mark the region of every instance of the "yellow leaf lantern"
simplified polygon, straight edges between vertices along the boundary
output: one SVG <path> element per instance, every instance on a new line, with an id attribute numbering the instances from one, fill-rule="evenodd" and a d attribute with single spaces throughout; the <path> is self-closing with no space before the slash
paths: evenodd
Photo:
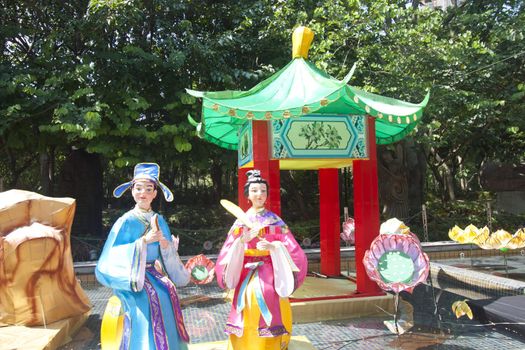
<path id="1" fill-rule="evenodd" d="M 455 314 L 457 318 L 459 318 L 465 315 L 467 315 L 468 318 L 472 320 L 473 318 L 473 314 L 471 309 L 467 303 L 467 299 L 462 301 L 457 301 L 452 304 L 452 310 Z"/>
<path id="2" fill-rule="evenodd" d="M 511 235 L 508 231 L 501 229 L 491 234 L 489 230 L 486 226 L 481 229 L 479 229 L 471 223 L 463 230 L 456 225 L 451 229 L 449 231 L 449 237 L 450 239 L 459 243 L 466 244 L 470 243 L 478 245 L 481 249 L 517 249 L 525 247 L 525 229 L 522 228 L 516 231 L 515 235 Z"/>

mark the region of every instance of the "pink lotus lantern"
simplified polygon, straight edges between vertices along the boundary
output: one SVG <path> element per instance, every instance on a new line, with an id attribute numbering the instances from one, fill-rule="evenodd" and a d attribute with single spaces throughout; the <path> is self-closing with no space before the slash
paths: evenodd
<path id="1" fill-rule="evenodd" d="M 383 291 L 394 291 L 396 294 L 402 291 L 412 292 L 415 286 L 427 279 L 429 271 L 429 260 L 427 255 L 422 251 L 420 243 L 416 236 L 407 229 L 402 232 L 382 232 L 371 244 L 370 249 L 366 251 L 363 261 L 367 273 L 370 279 L 374 280 Z"/>
<path id="2" fill-rule="evenodd" d="M 342 225 L 342 227 L 341 238 L 348 244 L 354 244 L 355 240 L 355 223 L 353 218 L 346 218 Z"/>
<path id="3" fill-rule="evenodd" d="M 215 265 L 212 261 L 202 254 L 200 254 L 189 259 L 184 267 L 190 272 L 190 278 L 193 283 L 198 284 L 206 284 L 210 283 L 213 279 L 215 274 Z"/>
<path id="4" fill-rule="evenodd" d="M 344 207 L 344 221 L 342 225 L 342 232 L 340 233 L 341 239 L 343 239 L 346 243 L 348 245 L 354 244 L 355 240 L 355 222 L 353 218 L 349 217 L 348 211 L 348 207 Z"/>
<path id="5" fill-rule="evenodd" d="M 391 291 L 395 293 L 395 303 L 396 307 L 394 315 L 393 327 L 389 321 L 384 322 L 390 330 L 399 335 L 404 333 L 407 329 L 398 320 L 399 293 L 402 291 L 412 292 L 415 287 L 427 279 L 429 271 L 429 260 L 427 255 L 423 252 L 419 241 L 416 235 L 410 232 L 410 229 L 402 222 L 395 218 L 387 221 L 381 225 L 380 234 L 372 242 L 363 259 L 365 269 L 370 279 L 376 282 L 381 289 L 385 291 Z"/>

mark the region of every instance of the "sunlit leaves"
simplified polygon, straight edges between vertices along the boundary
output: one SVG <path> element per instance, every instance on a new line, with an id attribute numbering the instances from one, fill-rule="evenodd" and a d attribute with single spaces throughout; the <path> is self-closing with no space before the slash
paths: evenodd
<path id="1" fill-rule="evenodd" d="M 309 25 L 316 33 L 309 56 L 311 61 L 335 77 L 343 78 L 355 61 L 359 64 L 351 84 L 372 92 L 418 103 L 430 88 L 431 98 L 415 139 L 427 149 L 427 161 L 438 176 L 441 165 L 446 164 L 460 178 L 471 178 L 479 172 L 478 165 L 488 158 L 521 160 L 525 151 L 525 88 L 523 80 L 525 73 L 525 14 L 516 8 L 524 4 L 507 1 L 471 2 L 442 11 L 407 6 L 407 1 L 367 0 L 304 1 L 300 0 L 274 1 L 267 0 L 206 2 L 160 0 L 148 3 L 137 0 L 92 0 L 87 2 L 50 3 L 45 10 L 26 2 L 6 1 L 0 17 L 3 54 L 0 58 L 0 137 L 9 136 L 9 145 L 26 148 L 29 155 L 44 144 L 83 148 L 118 160 L 119 167 L 162 150 L 162 156 L 183 163 L 192 151 L 203 165 L 211 153 L 210 146 L 195 138 L 186 117 L 189 112 L 199 120 L 199 107 L 194 98 L 185 93 L 185 88 L 205 90 L 247 90 L 285 65 L 291 59 L 291 31 L 298 25 Z"/>
<path id="2" fill-rule="evenodd" d="M 90 87 L 83 87 L 85 88 L 81 88 L 73 92 L 73 95 L 71 96 L 71 100 L 76 100 L 83 96 L 92 95 L 93 93 L 93 89 Z"/>
<path id="3" fill-rule="evenodd" d="M 184 139 L 180 137 L 177 136 L 173 138 L 173 143 L 178 152 L 190 151 L 192 147 L 191 148 L 191 144 Z"/>

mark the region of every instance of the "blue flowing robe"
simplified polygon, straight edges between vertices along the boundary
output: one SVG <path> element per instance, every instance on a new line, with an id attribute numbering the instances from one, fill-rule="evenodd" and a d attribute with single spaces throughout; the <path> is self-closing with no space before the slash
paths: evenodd
<path id="1" fill-rule="evenodd" d="M 127 212 L 115 222 L 110 232 L 97 265 L 95 273 L 98 280 L 101 284 L 113 289 L 114 293 L 121 301 L 125 317 L 125 327 L 121 345 L 121 349 L 141 350 L 148 349 L 157 349 L 154 332 L 152 325 L 150 305 L 146 288 L 136 291 L 134 284 L 141 274 L 146 273 L 141 277 L 147 279 L 151 284 L 160 301 L 162 316 L 162 321 L 170 350 L 187 350 L 187 345 L 182 340 L 177 328 L 177 320 L 174 313 L 169 293 L 162 283 L 148 271 L 139 267 L 138 250 L 143 242 L 141 238 L 149 228 L 149 219 L 153 212 L 146 217 L 142 216 L 135 209 Z M 158 259 L 166 265 L 175 265 L 178 270 L 175 277 L 170 273 L 170 277 L 176 285 L 184 285 L 188 283 L 189 276 L 176 253 L 168 259 L 178 261 L 163 261 L 160 251 L 160 246 L 158 242 L 147 244 L 146 264 L 152 264 Z M 172 239 L 169 228 L 164 218 L 159 215 L 158 219 L 159 227 L 168 241 L 172 244 Z"/>

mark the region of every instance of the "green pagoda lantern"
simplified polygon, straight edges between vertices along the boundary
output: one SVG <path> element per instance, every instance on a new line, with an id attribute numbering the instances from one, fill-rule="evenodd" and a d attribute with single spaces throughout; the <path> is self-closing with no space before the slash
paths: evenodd
<path id="1" fill-rule="evenodd" d="M 341 80 L 335 79 L 308 61 L 308 51 L 314 33 L 306 27 L 298 27 L 293 34 L 293 58 L 285 67 L 247 91 L 221 91 L 209 92 L 186 90 L 189 94 L 202 99 L 201 123 L 197 123 L 190 117 L 202 138 L 221 147 L 238 151 L 239 179 L 248 169 L 257 168 L 270 183 L 269 204 L 272 211 L 280 213 L 280 170 L 319 170 L 321 251 L 321 273 L 328 275 L 340 275 L 339 220 L 340 216 L 338 178 L 338 169 L 352 165 L 354 182 L 354 204 L 357 281 L 357 290 L 364 295 L 379 294 L 380 290 L 366 275 L 362 261 L 365 252 L 374 238 L 379 234 L 379 215 L 376 150 L 376 144 L 389 144 L 400 140 L 416 128 L 422 117 L 423 110 L 429 99 L 428 92 L 421 103 L 416 104 L 374 94 L 349 85 L 356 66 Z M 239 205 L 243 207 L 242 189 L 239 189 Z"/>

